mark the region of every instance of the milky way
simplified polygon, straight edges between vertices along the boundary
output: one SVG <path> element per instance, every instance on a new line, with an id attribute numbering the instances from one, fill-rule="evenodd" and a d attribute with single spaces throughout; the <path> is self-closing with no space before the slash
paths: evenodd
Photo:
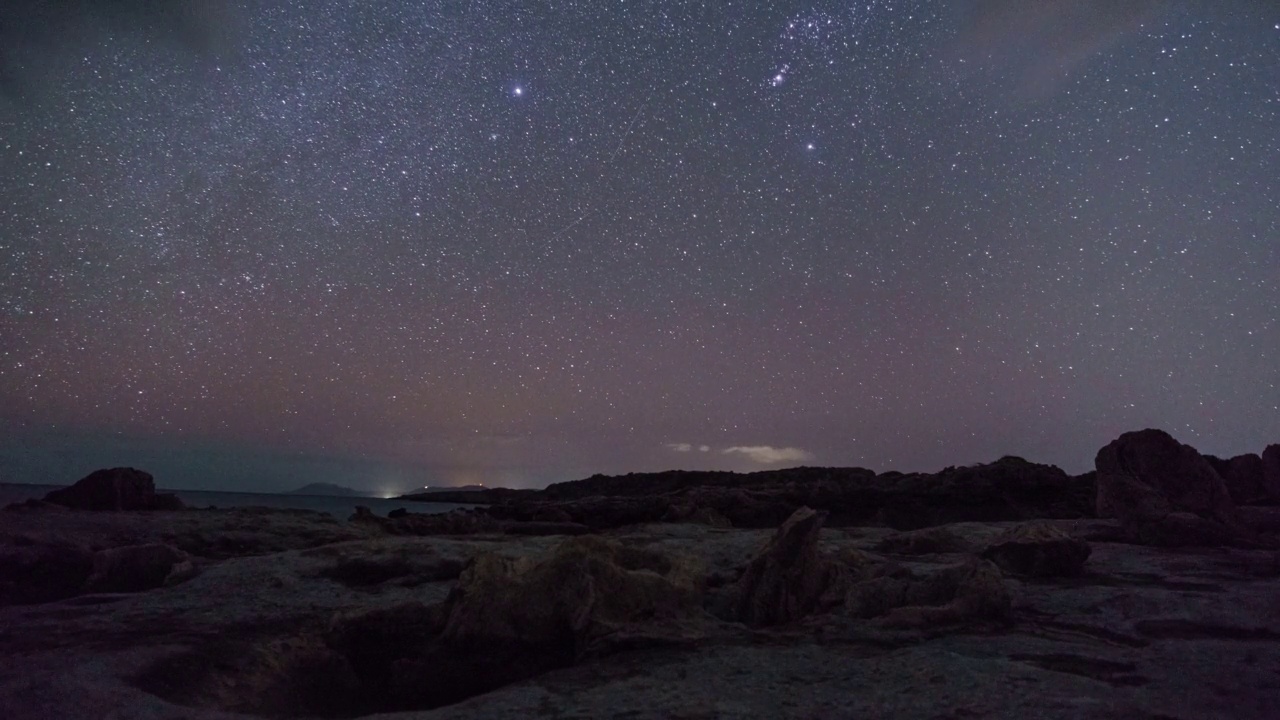
<path id="1" fill-rule="evenodd" d="M 363 486 L 480 481 L 530 486 L 594 473 L 679 467 L 747 469 L 811 463 L 919 471 L 1015 454 L 1084 471 L 1099 447 L 1124 430 L 1157 426 L 1209 453 L 1255 452 L 1280 438 L 1280 16 L 1273 3 L 1015 2 L 702 3 L 697 2 L 185 2 L 157 17 L 149 4 L 67 3 L 53 16 L 24 1 L 4 10 L 0 81 L 0 473 L 30 481 L 117 463 L 161 468 L 168 487 L 275 487 L 305 476 Z"/>

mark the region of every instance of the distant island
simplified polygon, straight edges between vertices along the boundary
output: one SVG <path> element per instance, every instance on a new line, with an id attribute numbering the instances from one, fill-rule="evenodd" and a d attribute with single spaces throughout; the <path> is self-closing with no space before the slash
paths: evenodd
<path id="1" fill-rule="evenodd" d="M 420 494 L 449 492 L 462 492 L 479 491 L 491 489 L 479 484 L 472 484 L 460 486 L 427 486 L 411 494 Z"/>
<path id="2" fill-rule="evenodd" d="M 345 497 L 349 496 L 360 497 L 370 496 L 371 493 L 331 483 L 318 482 L 316 483 L 311 483 L 291 491 L 283 493 L 291 495 L 305 495 L 338 496 Z"/>

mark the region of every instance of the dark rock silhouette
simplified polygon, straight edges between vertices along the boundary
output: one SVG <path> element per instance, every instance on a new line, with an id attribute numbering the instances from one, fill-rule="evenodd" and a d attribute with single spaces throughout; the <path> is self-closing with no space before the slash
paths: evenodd
<path id="1" fill-rule="evenodd" d="M 1280 444 L 1267 445 L 1261 457 L 1263 468 L 1262 490 L 1267 498 L 1274 503 L 1280 503 Z"/>
<path id="2" fill-rule="evenodd" d="M 1124 434 L 1100 450 L 1095 459 L 1097 470 L 1097 512 L 1099 517 L 1114 517 L 1141 542 L 1163 545 L 1220 545 L 1237 539 L 1248 542 L 1253 534 L 1242 522 L 1225 484 L 1207 460 L 1192 447 L 1179 442 L 1163 431 L 1148 429 Z"/>
<path id="3" fill-rule="evenodd" d="M 185 508 L 180 500 L 172 494 L 156 494 L 153 476 L 148 473 L 132 468 L 120 467 L 95 471 L 70 487 L 52 491 L 45 496 L 44 501 L 75 509 L 103 511 L 176 510 Z"/>
<path id="4" fill-rule="evenodd" d="M 988 464 L 966 467 L 950 467 L 933 474 L 874 473 L 860 468 L 798 468 L 750 473 L 676 471 L 595 477 L 553 485 L 541 491 L 494 491 L 486 512 L 501 520 L 524 521 L 553 517 L 582 524 L 598 531 L 650 522 L 677 521 L 747 528 L 775 528 L 802 506 L 828 512 L 827 525 L 883 524 L 904 531 L 962 521 L 1000 521 L 1045 518 L 1081 518 L 1093 516 L 1095 488 L 1092 476 L 1071 477 L 1058 468 L 1009 456 Z"/>
<path id="5" fill-rule="evenodd" d="M 1210 455 L 1203 456 L 1223 480 L 1234 503 L 1238 505 L 1253 504 L 1268 500 L 1264 487 L 1264 468 L 1262 459 L 1259 455 L 1250 453 L 1236 456 L 1226 460 Z"/>

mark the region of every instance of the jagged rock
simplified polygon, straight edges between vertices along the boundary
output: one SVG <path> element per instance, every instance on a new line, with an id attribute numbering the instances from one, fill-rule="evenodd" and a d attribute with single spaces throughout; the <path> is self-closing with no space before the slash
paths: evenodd
<path id="1" fill-rule="evenodd" d="M 154 478 L 148 473 L 132 468 L 120 467 L 95 471 L 70 487 L 51 491 L 45 496 L 44 501 L 76 509 L 106 511 L 159 510 L 177 510 L 185 507 L 175 495 L 155 493 Z"/>
<path id="2" fill-rule="evenodd" d="M 1258 455 L 1250 453 L 1236 456 L 1226 460 L 1209 455 L 1203 456 L 1223 480 L 1234 503 L 1238 505 L 1253 504 L 1268 499 L 1264 487 L 1264 470 L 1262 458 Z"/>
<path id="3" fill-rule="evenodd" d="M 878 575 L 851 585 L 845 596 L 844 611 L 854 617 L 873 619 L 882 624 L 894 627 L 915 627 L 950 624 L 970 621 L 1006 619 L 1011 607 L 1011 599 L 999 568 L 990 561 L 971 558 L 963 563 L 943 568 L 924 576 L 918 576 L 909 569 L 893 566 L 880 569 Z"/>
<path id="4" fill-rule="evenodd" d="M 137 592 L 174 584 L 194 575 L 195 570 L 187 554 L 169 545 L 160 543 L 125 546 L 103 550 L 94 554 L 92 573 L 85 583 L 84 590 L 90 592 Z"/>
<path id="5" fill-rule="evenodd" d="M 1265 495 L 1271 502 L 1280 503 L 1280 444 L 1267 445 L 1261 457 L 1263 469 L 1262 489 Z"/>
<path id="6" fill-rule="evenodd" d="M 766 546 L 750 563 L 738 582 L 728 590 L 724 604 L 726 617 L 752 626 L 768 626 L 788 623 L 812 613 L 820 608 L 824 597 L 842 578 L 839 565 L 818 553 L 819 534 L 826 514 L 806 507 L 795 511 L 779 528 Z"/>
<path id="7" fill-rule="evenodd" d="M 1010 528 L 997 537 L 982 551 L 981 556 L 994 562 L 1004 573 L 1037 577 L 1055 577 L 1076 575 L 1080 573 L 1092 550 L 1086 541 L 1074 538 L 1048 522 L 1029 522 Z"/>
<path id="8" fill-rule="evenodd" d="M 397 508 L 388 512 L 387 517 L 390 519 L 395 519 L 406 516 L 409 514 L 408 510 L 405 508 Z"/>
<path id="9" fill-rule="evenodd" d="M 699 611 L 705 571 L 698 562 L 633 548 L 596 536 L 585 536 L 561 543 L 550 557 L 542 561 L 516 560 L 489 554 L 477 556 L 462 575 L 448 602 L 450 609 L 443 639 L 454 644 L 538 646 L 551 655 L 577 657 L 598 637 L 629 623 L 687 617 Z"/>
<path id="10" fill-rule="evenodd" d="M 959 553 L 972 552 L 974 548 L 970 542 L 956 534 L 953 530 L 944 525 L 920 530 L 896 533 L 883 539 L 876 547 L 877 551 L 908 555 L 915 555 L 941 553 Z"/>
<path id="11" fill-rule="evenodd" d="M 1176 544 L 1198 544 L 1220 534 L 1226 537 L 1246 537 L 1253 534 L 1241 521 L 1224 483 L 1209 463 L 1191 446 L 1180 443 L 1163 431 L 1149 429 L 1124 434 L 1100 450 L 1095 459 L 1098 474 L 1097 491 L 1097 510 L 1099 517 L 1118 517 L 1126 528 L 1134 532 L 1146 543 L 1157 537 Z M 1175 512 L 1188 513 L 1221 527 L 1222 533 L 1198 526 L 1196 532 L 1186 536 L 1157 527 Z M 1172 521 L 1179 529 L 1186 527 L 1186 522 Z"/>
<path id="12" fill-rule="evenodd" d="M 699 562 L 628 547 L 596 536 L 568 539 L 544 559 L 511 558 L 490 553 L 479 554 L 468 564 L 447 600 L 438 606 L 404 605 L 337 619 L 330 633 L 330 644 L 350 661 L 379 710 L 430 708 L 452 702 L 574 662 L 624 637 L 629 644 L 643 638 L 659 642 L 672 637 L 671 624 L 681 627 L 681 621 L 700 616 L 704 570 Z"/>

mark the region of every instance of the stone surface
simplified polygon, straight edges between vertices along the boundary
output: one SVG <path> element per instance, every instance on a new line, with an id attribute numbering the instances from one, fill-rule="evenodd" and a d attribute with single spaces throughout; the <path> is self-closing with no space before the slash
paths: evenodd
<path id="1" fill-rule="evenodd" d="M 623 546 L 614 541 L 590 537 L 566 541 L 545 558 L 513 557 L 484 552 L 471 560 L 444 604 L 431 606 L 412 603 L 338 619 L 330 631 L 330 645 L 347 659 L 362 684 L 358 705 L 371 709 L 390 710 L 440 706 L 556 668 L 571 665 L 591 653 L 600 655 L 624 633 L 630 646 L 643 637 L 654 643 L 668 641 L 672 634 L 663 625 L 701 616 L 702 571 L 698 566 L 660 554 Z"/>
<path id="2" fill-rule="evenodd" d="M 75 509 L 102 511 L 164 510 L 178 510 L 183 508 L 181 501 L 171 494 L 156 494 L 153 477 L 148 473 L 132 468 L 121 467 L 95 471 L 70 487 L 51 491 L 43 498 L 47 502 Z"/>
<path id="3" fill-rule="evenodd" d="M 1266 447 L 1261 457 L 1263 466 L 1263 474 L 1262 489 L 1268 500 L 1273 503 L 1280 503 L 1280 444 L 1273 444 Z"/>
<path id="4" fill-rule="evenodd" d="M 1250 453 L 1236 456 L 1226 460 L 1207 455 L 1204 457 L 1223 480 L 1230 496 L 1236 505 L 1254 504 L 1268 499 L 1264 487 L 1264 470 L 1262 458 L 1258 455 Z"/>
<path id="5" fill-rule="evenodd" d="M 396 720 L 476 720 L 493 717 L 762 718 L 865 717 L 906 718 L 1220 718 L 1267 719 L 1279 717 L 1280 615 L 1274 611 L 1280 580 L 1274 551 L 1221 548 L 1177 550 L 1095 540 L 1086 574 L 1068 578 L 1005 579 L 964 553 L 926 554 L 889 561 L 874 550 L 892 531 L 870 527 L 818 531 L 818 554 L 850 569 L 855 584 L 879 578 L 909 578 L 900 603 L 861 618 L 838 607 L 764 630 L 684 616 L 657 622 L 603 622 L 578 661 L 436 709 L 405 710 Z M 448 597 L 459 579 L 429 580 L 433 567 L 490 553 L 509 558 L 517 577 L 554 555 L 563 538 L 496 536 L 396 537 L 379 532 L 363 539 L 216 561 L 186 583 L 142 593 L 0 609 L 0 662 L 19 671 L 0 674 L 0 716 L 13 720 L 104 716 L 207 720 L 280 716 L 361 717 L 426 668 L 405 661 L 418 652 L 461 690 L 481 665 L 454 664 L 420 650 L 440 640 Z M 700 557 L 712 575 L 743 571 L 777 530 L 723 529 L 685 523 L 636 526 L 605 538 L 575 538 L 573 542 L 607 540 L 616 552 L 643 551 L 639 559 L 600 562 L 632 572 L 675 577 L 657 558 Z M 324 571 L 342 563 L 394 564 L 396 557 L 420 564 L 418 581 L 397 573 L 370 584 L 347 584 Z M 1008 523 L 960 523 L 947 529 L 982 548 L 1012 526 Z M 297 527 L 299 519 L 260 515 L 256 524 Z M 1051 524 L 1071 536 L 1086 525 L 1062 520 Z M 137 514 L 138 522 L 162 522 L 166 516 Z M 486 574 L 501 588 L 507 570 Z M 1007 611 L 998 599 L 1001 586 L 1011 601 Z M 1087 521 L 1099 531 L 1116 521 Z M 49 517 L 104 517 L 84 512 Z M 592 617 L 619 618 L 612 609 Z"/>
<path id="6" fill-rule="evenodd" d="M 1206 459 L 1190 446 L 1180 443 L 1163 431 L 1149 429 L 1124 434 L 1100 450 L 1095 459 L 1097 470 L 1097 516 L 1117 518 L 1143 542 L 1157 542 L 1180 545 L 1224 542 L 1220 538 L 1250 539 L 1252 533 L 1242 522 L 1225 484 Z M 1169 517 L 1177 512 L 1197 517 L 1202 522 L 1188 522 L 1182 517 Z"/>
<path id="7" fill-rule="evenodd" d="M 991 562 L 967 556 L 958 564 L 938 568 L 922 574 L 905 567 L 892 565 L 874 569 L 867 578 L 852 585 L 846 592 L 842 612 L 857 618 L 874 619 L 885 625 L 900 627 L 938 626 L 977 621 L 1001 620 L 1007 617 L 1011 604 L 1010 596 L 999 569 Z"/>
<path id="8" fill-rule="evenodd" d="M 1006 574 L 1040 577 L 1067 577 L 1077 575 L 1081 572 L 1091 552 L 1088 542 L 1075 538 L 1048 522 L 1034 521 L 1012 527 L 993 540 L 981 553 L 982 557 L 992 561 Z"/>
<path id="9" fill-rule="evenodd" d="M 187 554 L 162 542 L 105 549 L 94 554 L 92 572 L 85 583 L 85 592 L 138 592 L 173 584 L 194 574 L 194 569 Z"/>
<path id="10" fill-rule="evenodd" d="M 876 549 L 881 552 L 911 555 L 971 552 L 974 548 L 967 540 L 959 536 L 948 526 L 939 526 L 919 530 L 895 533 L 881 541 Z"/>
<path id="11" fill-rule="evenodd" d="M 1280 717 L 1280 554 L 1261 541 L 1280 528 L 1278 508 L 1245 505 L 1223 520 L 1209 494 L 1181 490 L 1187 477 L 1152 477 L 1151 464 L 1118 465 L 1124 472 L 1075 479 L 1013 457 L 923 476 L 801 469 L 701 486 L 685 474 L 656 496 L 605 477 L 577 489 L 637 493 L 555 498 L 512 490 L 496 513 L 473 511 L 442 522 L 484 531 L 421 535 L 414 515 L 339 523 L 322 514 L 264 509 L 90 512 L 31 502 L 0 517 L 0 667 L 0 718 L 80 717 L 222 720 L 276 717 L 359 717 L 393 710 L 396 720 L 473 720 L 495 717 L 718 718 L 1020 718 L 1141 720 Z M 136 591 L 83 594 L 97 558 L 158 556 Z M 1081 491 L 1105 488 L 1112 501 L 1123 500 L 1124 519 L 1036 519 L 1035 514 L 1076 515 Z M 773 527 L 726 527 L 689 521 L 693 512 L 719 506 L 755 524 L 786 510 Z M 561 528 L 568 522 L 590 527 L 584 536 L 514 534 L 511 526 Z M 680 506 L 671 523 L 636 520 Z M 1198 454 L 1171 466 L 1195 477 Z M 594 526 L 582 514 L 593 507 L 610 513 Z M 1073 574 L 1083 540 L 1089 544 L 1088 562 Z"/>
<path id="12" fill-rule="evenodd" d="M 748 566 L 740 579 L 727 593 L 725 617 L 754 626 L 768 626 L 790 623 L 816 611 L 822 599 L 839 580 L 839 567 L 818 552 L 819 534 L 826 514 L 807 508 L 801 508 L 791 515 Z"/>

